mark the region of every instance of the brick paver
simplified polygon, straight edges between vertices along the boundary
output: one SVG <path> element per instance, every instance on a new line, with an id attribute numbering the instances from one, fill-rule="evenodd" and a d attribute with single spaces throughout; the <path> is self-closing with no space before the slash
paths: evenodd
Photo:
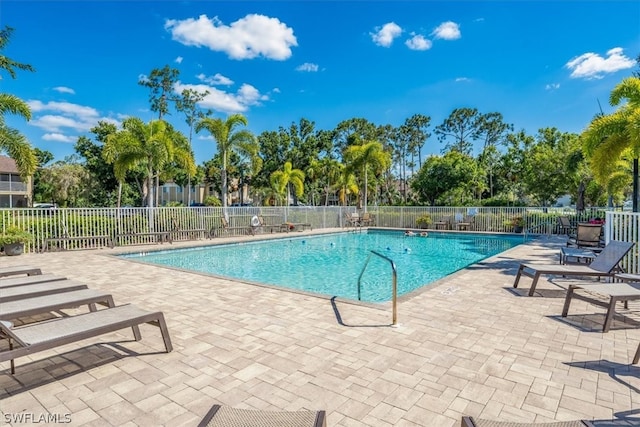
<path id="1" fill-rule="evenodd" d="M 117 303 L 129 303 L 164 312 L 175 350 L 167 355 L 157 328 L 143 324 L 141 342 L 134 342 L 129 329 L 18 359 L 16 375 L 10 375 L 8 362 L 0 367 L 0 424 L 9 424 L 9 416 L 17 414 L 70 414 L 71 425 L 194 426 L 214 403 L 264 410 L 326 409 L 330 426 L 458 426 L 462 414 L 507 421 L 542 422 L 582 418 L 601 420 L 640 416 L 640 367 L 629 365 L 640 339 L 640 302 L 619 308 L 609 333 L 601 333 L 605 309 L 576 299 L 567 318 L 560 318 L 563 301 L 562 279 L 540 280 L 537 297 L 525 297 L 530 280 L 523 277 L 520 290 L 511 288 L 519 260 L 556 263 L 561 240 L 545 239 L 525 244 L 459 272 L 399 300 L 399 327 L 392 327 L 389 303 L 378 306 L 360 305 L 158 267 L 113 257 L 119 250 L 75 251 L 0 258 L 0 265 L 34 264 L 49 273 L 61 275 L 113 294 Z M 224 238 L 195 244 L 228 241 Z M 172 248 L 190 244 L 174 243 Z M 161 247 L 145 246 L 144 251 Z"/>

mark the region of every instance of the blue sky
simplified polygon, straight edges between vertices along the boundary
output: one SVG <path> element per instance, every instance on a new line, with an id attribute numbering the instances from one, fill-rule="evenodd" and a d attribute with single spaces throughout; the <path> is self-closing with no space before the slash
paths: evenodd
<path id="1" fill-rule="evenodd" d="M 0 24 L 16 29 L 3 55 L 36 67 L 36 73 L 20 72 L 15 81 L 3 74 L 2 91 L 17 95 L 31 105 L 33 116 L 29 123 L 10 116 L 6 121 L 23 132 L 35 147 L 51 151 L 58 161 L 74 152 L 73 143 L 100 120 L 119 122 L 126 116 L 137 116 L 147 121 L 158 117 L 149 110 L 148 89 L 138 85 L 139 78 L 166 64 L 181 71 L 177 90 L 188 87 L 211 92 L 201 107 L 213 109 L 218 117 L 240 112 L 249 119 L 249 129 L 257 134 L 296 122 L 303 117 L 315 122 L 317 129 L 332 129 L 342 120 L 361 116 L 376 124 L 399 125 L 415 113 L 431 116 L 431 131 L 456 108 L 473 107 L 482 113 L 501 112 L 507 122 L 534 135 L 542 127 L 554 126 L 563 131 L 580 133 L 599 110 L 598 100 L 606 113 L 612 111 L 607 99 L 613 86 L 639 69 L 634 60 L 640 53 L 640 3 L 636 1 L 392 1 L 233 1 L 33 1 L 3 0 L 0 6 Z M 198 165 L 215 155 L 215 143 L 204 134 L 194 136 L 193 145 Z M 443 146 L 432 136 L 424 148 L 424 154 L 439 153 Z M 174 112 L 167 120 L 188 134 L 183 115 Z"/>

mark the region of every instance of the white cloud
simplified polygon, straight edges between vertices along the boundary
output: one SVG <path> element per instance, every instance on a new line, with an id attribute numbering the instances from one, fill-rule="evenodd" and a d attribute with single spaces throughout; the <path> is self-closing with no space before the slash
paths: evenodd
<path id="1" fill-rule="evenodd" d="M 231 79 L 218 73 L 213 76 L 207 76 L 201 73 L 195 77 L 205 83 L 212 85 L 232 85 L 235 83 Z"/>
<path id="2" fill-rule="evenodd" d="M 297 41 L 292 29 L 277 19 L 262 15 L 250 14 L 226 26 L 216 17 L 210 19 L 205 15 L 200 15 L 197 19 L 191 18 L 183 20 L 166 20 L 165 29 L 171 33 L 172 39 L 187 46 L 206 47 L 212 50 L 226 53 L 230 58 L 239 60 L 255 58 L 261 56 L 269 59 L 280 60 L 286 60 L 292 55 L 291 46 L 297 46 Z"/>
<path id="3" fill-rule="evenodd" d="M 262 101 L 270 100 L 268 96 L 259 92 L 256 88 L 248 84 L 242 84 L 236 93 L 226 92 L 215 87 L 203 84 L 194 85 L 192 84 L 183 84 L 179 82 L 174 87 L 175 93 L 180 93 L 185 89 L 189 89 L 201 92 L 209 92 L 202 101 L 197 104 L 204 109 L 210 108 L 215 111 L 227 113 L 241 113 L 247 111 L 250 106 L 260 105 Z"/>
<path id="4" fill-rule="evenodd" d="M 632 68 L 635 64 L 634 60 L 624 55 L 622 48 L 618 47 L 608 50 L 606 59 L 594 53 L 585 53 L 569 61 L 565 66 L 572 71 L 570 78 L 601 79 L 605 73 L 612 73 L 620 70 Z"/>
<path id="5" fill-rule="evenodd" d="M 29 123 L 34 126 L 38 127 L 48 132 L 55 132 L 53 133 L 61 132 L 63 128 L 67 128 L 82 132 L 90 131 L 88 130 L 94 125 L 85 121 L 59 115 L 44 115 L 31 120 Z"/>
<path id="6" fill-rule="evenodd" d="M 318 72 L 319 67 L 317 64 L 311 63 L 304 63 L 296 67 L 296 71 L 314 72 Z"/>
<path id="7" fill-rule="evenodd" d="M 552 84 L 547 84 L 545 87 L 546 90 L 555 90 L 559 89 L 560 85 L 559 83 L 550 83 Z"/>
<path id="8" fill-rule="evenodd" d="M 29 100 L 27 103 L 32 111 L 32 112 L 51 111 L 57 112 L 68 115 L 72 115 L 84 117 L 96 117 L 100 114 L 94 108 L 66 102 L 50 102 L 46 103 L 36 100 Z"/>
<path id="9" fill-rule="evenodd" d="M 45 103 L 38 100 L 29 100 L 27 103 L 35 117 L 28 124 L 42 129 L 51 134 L 59 134 L 64 135 L 63 129 L 70 129 L 76 132 L 87 132 L 101 120 L 117 124 L 116 120 L 105 117 L 101 117 L 97 110 L 91 107 L 65 102 L 49 102 Z M 45 115 L 38 115 L 41 113 Z"/>
<path id="10" fill-rule="evenodd" d="M 174 60 L 174 61 L 179 64 L 181 64 L 183 61 L 183 57 L 179 56 Z"/>
<path id="11" fill-rule="evenodd" d="M 422 51 L 430 49 L 432 46 L 432 42 L 421 35 L 413 35 L 413 37 L 405 41 L 405 45 L 412 50 L 418 50 Z"/>
<path id="12" fill-rule="evenodd" d="M 64 135 L 60 133 L 47 133 L 42 136 L 42 139 L 46 141 L 51 141 L 69 143 L 75 143 L 77 139 L 77 137 L 75 137 Z"/>
<path id="13" fill-rule="evenodd" d="M 376 33 L 370 33 L 372 39 L 375 44 L 379 46 L 388 47 L 392 44 L 393 40 L 399 36 L 402 32 L 402 28 L 393 22 L 389 22 L 391 23 L 387 23 L 381 27 L 376 27 Z"/>
<path id="14" fill-rule="evenodd" d="M 466 77 L 459 77 L 455 79 L 455 82 L 468 82 L 472 80 Z"/>
<path id="15" fill-rule="evenodd" d="M 273 89 L 272 92 L 277 93 L 281 93 L 281 90 L 280 89 L 276 87 L 276 88 Z"/>
<path id="16" fill-rule="evenodd" d="M 61 86 L 57 87 L 54 87 L 53 90 L 56 91 L 60 93 L 75 94 L 75 91 L 72 89 L 67 87 Z"/>
<path id="17" fill-rule="evenodd" d="M 431 34 L 437 39 L 451 40 L 455 40 L 461 38 L 461 33 L 459 27 L 457 23 L 450 21 L 441 23 L 438 27 L 437 26 Z"/>

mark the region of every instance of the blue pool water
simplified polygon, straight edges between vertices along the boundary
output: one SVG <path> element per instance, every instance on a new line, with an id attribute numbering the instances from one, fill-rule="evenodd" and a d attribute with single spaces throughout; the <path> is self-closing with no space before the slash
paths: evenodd
<path id="1" fill-rule="evenodd" d="M 377 251 L 392 259 L 398 268 L 398 296 L 414 290 L 472 264 L 522 243 L 523 237 L 507 236 L 494 236 L 474 234 L 432 233 L 427 237 L 406 237 L 402 232 L 370 231 L 359 233 L 344 233 L 316 236 L 295 237 L 264 241 L 256 241 L 204 247 L 122 255 L 127 258 L 154 264 L 208 273 L 248 281 L 279 286 L 350 299 L 357 299 L 357 286 L 358 278 L 371 250 Z M 371 302 L 387 301 L 391 299 L 391 266 L 386 260 L 373 256 L 362 278 L 361 300 Z"/>

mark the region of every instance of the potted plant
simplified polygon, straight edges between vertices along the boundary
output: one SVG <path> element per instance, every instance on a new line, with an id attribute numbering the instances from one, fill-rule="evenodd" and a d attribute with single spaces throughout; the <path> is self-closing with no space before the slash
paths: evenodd
<path id="1" fill-rule="evenodd" d="M 518 215 L 513 217 L 510 222 L 511 226 L 513 227 L 513 231 L 516 233 L 520 233 L 523 231 L 524 225 L 524 220 L 523 216 Z"/>
<path id="2" fill-rule="evenodd" d="M 422 215 L 416 219 L 416 224 L 417 228 L 424 229 L 428 228 L 432 222 L 432 218 L 429 214 L 426 214 Z"/>
<path id="3" fill-rule="evenodd" d="M 3 247 L 5 255 L 10 256 L 21 255 L 24 251 L 24 244 L 28 242 L 32 239 L 32 235 L 28 232 L 18 227 L 7 227 L 4 232 L 0 234 L 0 247 Z"/>

